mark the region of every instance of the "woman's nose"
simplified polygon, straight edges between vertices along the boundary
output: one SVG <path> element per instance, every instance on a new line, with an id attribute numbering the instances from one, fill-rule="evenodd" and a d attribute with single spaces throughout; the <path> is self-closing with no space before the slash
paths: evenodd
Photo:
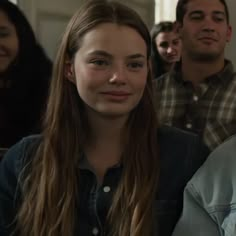
<path id="1" fill-rule="evenodd" d="M 170 54 L 174 52 L 174 48 L 171 46 L 170 45 L 167 49 L 167 54 Z"/>
<path id="2" fill-rule="evenodd" d="M 127 79 L 126 70 L 125 66 L 121 65 L 123 66 L 116 66 L 112 72 L 111 77 L 109 81 L 110 83 L 125 84 Z"/>

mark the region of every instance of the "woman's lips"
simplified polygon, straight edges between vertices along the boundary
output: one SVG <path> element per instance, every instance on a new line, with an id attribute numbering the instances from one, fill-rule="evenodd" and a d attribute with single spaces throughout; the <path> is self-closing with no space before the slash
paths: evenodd
<path id="1" fill-rule="evenodd" d="M 131 93 L 123 91 L 108 91 L 104 92 L 101 92 L 102 95 L 106 96 L 109 100 L 120 101 L 126 100 L 131 94 Z"/>

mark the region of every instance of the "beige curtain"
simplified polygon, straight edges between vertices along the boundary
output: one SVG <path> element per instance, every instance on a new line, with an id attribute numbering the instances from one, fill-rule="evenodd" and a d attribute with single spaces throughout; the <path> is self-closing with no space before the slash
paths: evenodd
<path id="1" fill-rule="evenodd" d="M 157 23 L 164 20 L 169 20 L 174 21 L 175 19 L 175 13 L 176 5 L 178 0 L 155 0 L 155 23 Z"/>
<path id="2" fill-rule="evenodd" d="M 15 4 L 17 4 L 17 0 L 8 0 L 11 2 Z"/>

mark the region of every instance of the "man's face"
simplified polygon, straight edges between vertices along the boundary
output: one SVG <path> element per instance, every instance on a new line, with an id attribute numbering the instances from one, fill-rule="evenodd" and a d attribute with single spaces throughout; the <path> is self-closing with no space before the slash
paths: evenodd
<path id="1" fill-rule="evenodd" d="M 227 22 L 225 9 L 223 4 L 218 0 L 190 0 L 186 6 L 186 11 L 185 15 L 183 19 L 183 23 L 180 27 L 180 34 L 182 39 L 183 51 L 183 55 L 185 54 L 187 57 L 194 60 L 209 61 L 215 60 L 219 58 L 224 58 L 224 51 L 226 43 L 230 41 L 231 36 L 232 32 L 231 28 Z"/>

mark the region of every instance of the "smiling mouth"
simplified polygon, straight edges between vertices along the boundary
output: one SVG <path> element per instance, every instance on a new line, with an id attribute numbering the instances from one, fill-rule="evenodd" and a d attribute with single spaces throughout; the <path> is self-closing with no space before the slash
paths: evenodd
<path id="1" fill-rule="evenodd" d="M 108 100 L 120 102 L 125 100 L 128 99 L 129 96 L 131 96 L 131 93 L 124 92 L 118 91 L 110 91 L 108 92 L 102 92 L 101 94 L 105 96 Z"/>
<path id="2" fill-rule="evenodd" d="M 108 95 L 121 96 L 125 96 L 132 95 L 130 93 L 123 91 L 108 91 L 106 92 L 101 92 L 101 93 L 106 95 L 107 94 Z"/>
<path id="3" fill-rule="evenodd" d="M 201 41 L 212 41 L 216 42 L 217 40 L 215 38 L 207 37 L 203 37 L 198 39 Z"/>
<path id="4" fill-rule="evenodd" d="M 178 56 L 176 55 L 172 55 L 174 56 L 170 56 L 166 57 L 170 60 L 174 60 L 177 59 Z"/>

